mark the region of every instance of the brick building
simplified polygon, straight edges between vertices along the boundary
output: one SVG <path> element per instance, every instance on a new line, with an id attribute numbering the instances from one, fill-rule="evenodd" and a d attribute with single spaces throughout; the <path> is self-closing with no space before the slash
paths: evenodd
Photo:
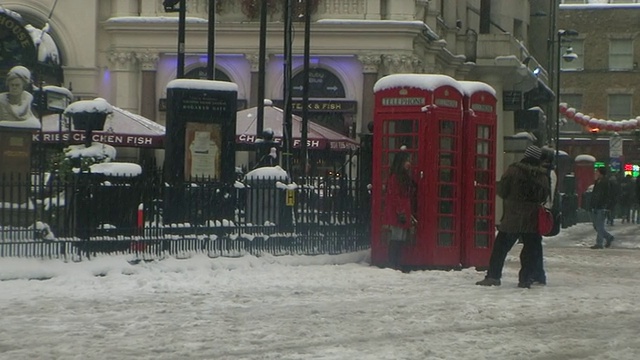
<path id="1" fill-rule="evenodd" d="M 608 4 L 587 0 L 563 0 L 557 15 L 558 29 L 574 29 L 580 34 L 563 43 L 563 53 L 570 46 L 579 57 L 571 62 L 561 62 L 560 87 L 560 100 L 586 115 L 600 119 L 619 121 L 636 118 L 640 113 L 640 92 L 637 88 L 640 83 L 640 70 L 637 65 L 640 60 L 640 3 L 636 0 L 609 0 Z M 594 131 L 569 119 L 566 124 L 560 128 L 561 134 L 560 148 L 568 153 L 572 158 L 580 154 L 591 154 L 599 161 L 609 162 L 609 152 L 608 139 L 614 132 L 604 130 Z M 624 138 L 623 156 L 626 163 L 640 163 L 640 130 L 623 130 L 618 133 Z"/>

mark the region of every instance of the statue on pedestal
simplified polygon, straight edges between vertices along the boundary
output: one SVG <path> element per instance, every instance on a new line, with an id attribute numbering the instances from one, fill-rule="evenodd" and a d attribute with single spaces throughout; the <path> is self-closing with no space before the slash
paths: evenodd
<path id="1" fill-rule="evenodd" d="M 24 128 L 37 129 L 41 127 L 40 121 L 34 115 L 31 109 L 33 99 L 33 95 L 25 90 L 31 85 L 31 73 L 25 66 L 15 66 L 8 72 L 6 80 L 7 92 L 0 93 L 0 127 Z"/>

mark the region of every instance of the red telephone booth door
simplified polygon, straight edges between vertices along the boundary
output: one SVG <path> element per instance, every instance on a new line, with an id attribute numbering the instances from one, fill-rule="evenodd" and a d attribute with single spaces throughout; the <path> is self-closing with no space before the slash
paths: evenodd
<path id="1" fill-rule="evenodd" d="M 463 143 L 464 141 L 462 181 L 463 193 L 462 199 L 464 205 L 462 227 L 462 266 L 483 269 L 488 267 L 495 236 L 495 222 L 496 140 L 497 124 L 496 105 L 497 101 L 494 89 L 485 83 L 460 81 L 465 93 L 464 126 Z"/>
<path id="2" fill-rule="evenodd" d="M 419 150 L 420 143 L 419 139 L 420 125 L 424 116 L 421 108 L 430 102 L 431 94 L 427 91 L 416 89 L 406 89 L 393 86 L 385 85 L 387 81 L 397 79 L 394 75 L 379 80 L 376 86 L 382 85 L 382 89 L 376 91 L 375 100 L 373 142 L 373 173 L 371 191 L 372 204 L 371 209 L 371 265 L 384 266 L 390 265 L 388 235 L 387 228 L 395 216 L 389 210 L 393 201 L 387 187 L 394 159 L 399 156 L 409 155 L 409 160 L 413 165 L 412 174 L 417 196 L 423 191 L 422 180 L 418 175 L 420 171 L 418 167 L 421 162 Z M 416 233 L 413 237 L 413 241 L 404 243 L 398 257 L 398 265 L 403 266 L 414 265 L 408 263 L 406 254 L 412 252 L 423 253 L 422 246 L 422 238 Z M 423 206 L 413 199 L 413 215 L 417 217 Z"/>
<path id="3" fill-rule="evenodd" d="M 461 221 L 462 205 L 461 200 L 462 152 L 463 148 L 462 129 L 462 92 L 458 82 L 449 77 L 439 76 L 433 80 L 437 85 L 433 92 L 433 106 L 426 108 L 425 117 L 422 123 L 420 155 L 423 162 L 420 167 L 422 172 L 424 190 L 418 200 L 425 207 L 418 220 L 421 234 L 425 239 L 427 265 L 437 268 L 455 268 L 461 265 Z M 416 257 L 409 256 L 409 261 L 419 261 Z"/>

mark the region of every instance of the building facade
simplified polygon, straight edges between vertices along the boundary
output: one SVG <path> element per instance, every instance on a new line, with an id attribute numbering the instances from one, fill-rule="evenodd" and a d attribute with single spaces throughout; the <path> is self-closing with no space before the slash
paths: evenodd
<path id="1" fill-rule="evenodd" d="M 448 75 L 456 79 L 482 81 L 492 86 L 498 94 L 498 149 L 497 173 L 518 156 L 517 151 L 504 146 L 503 138 L 514 135 L 514 111 L 531 106 L 547 106 L 551 98 L 545 66 L 528 50 L 529 34 L 548 34 L 550 22 L 534 18 L 529 0 L 314 0 L 311 30 L 311 86 L 311 120 L 354 138 L 369 131 L 367 126 L 373 119 L 373 84 L 384 75 L 399 73 L 431 73 Z M 3 1 L 0 5 L 17 13 L 38 29 L 49 23 L 49 33 L 58 47 L 63 71 L 62 85 L 70 87 L 77 98 L 87 99 L 101 97 L 121 108 L 165 124 L 164 102 L 167 84 L 177 77 L 177 42 L 178 14 L 165 12 L 162 0 L 70 0 L 58 2 L 45 2 L 38 0 Z M 216 77 L 238 84 L 239 103 L 247 107 L 257 105 L 259 57 L 259 0 L 187 0 L 185 74 L 189 77 L 201 76 L 207 64 L 207 45 L 210 36 L 214 36 Z M 284 34 L 282 1 L 267 0 L 269 7 L 267 30 L 266 97 L 277 103 L 283 99 L 283 44 Z M 295 21 L 293 40 L 293 108 L 300 110 L 300 74 L 303 68 L 304 24 Z M 216 3 L 215 34 L 208 34 L 209 5 Z M 302 2 L 294 1 L 294 20 L 301 14 Z M 545 6 L 543 2 L 532 1 L 533 6 Z"/>
<path id="2" fill-rule="evenodd" d="M 573 29 L 579 33 L 563 46 L 570 47 L 579 57 L 573 62 L 562 62 L 560 82 L 560 100 L 584 114 L 594 118 L 617 121 L 635 119 L 640 115 L 640 93 L 637 88 L 640 83 L 640 69 L 638 65 L 640 58 L 640 4 L 636 0 L 599 2 L 580 0 L 564 0 L 559 9 L 558 16 L 558 28 L 563 29 Z M 569 120 L 561 128 L 561 148 L 574 157 L 581 154 L 593 155 L 599 161 L 606 163 L 610 161 L 609 150 L 609 139 L 615 131 L 602 129 L 596 130 Z M 617 132 L 624 138 L 623 161 L 627 163 L 640 164 L 640 140 L 637 129 L 627 129 Z"/>

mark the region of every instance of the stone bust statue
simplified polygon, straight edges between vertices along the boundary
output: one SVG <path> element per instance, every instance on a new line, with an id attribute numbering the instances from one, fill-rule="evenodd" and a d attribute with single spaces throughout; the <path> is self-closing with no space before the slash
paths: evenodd
<path id="1" fill-rule="evenodd" d="M 31 109 L 33 99 L 33 95 L 26 90 L 31 83 L 31 73 L 25 66 L 15 66 L 8 72 L 6 80 L 7 92 L 0 93 L 0 127 L 27 128 L 39 129 L 41 126 L 40 122 L 34 115 Z"/>

